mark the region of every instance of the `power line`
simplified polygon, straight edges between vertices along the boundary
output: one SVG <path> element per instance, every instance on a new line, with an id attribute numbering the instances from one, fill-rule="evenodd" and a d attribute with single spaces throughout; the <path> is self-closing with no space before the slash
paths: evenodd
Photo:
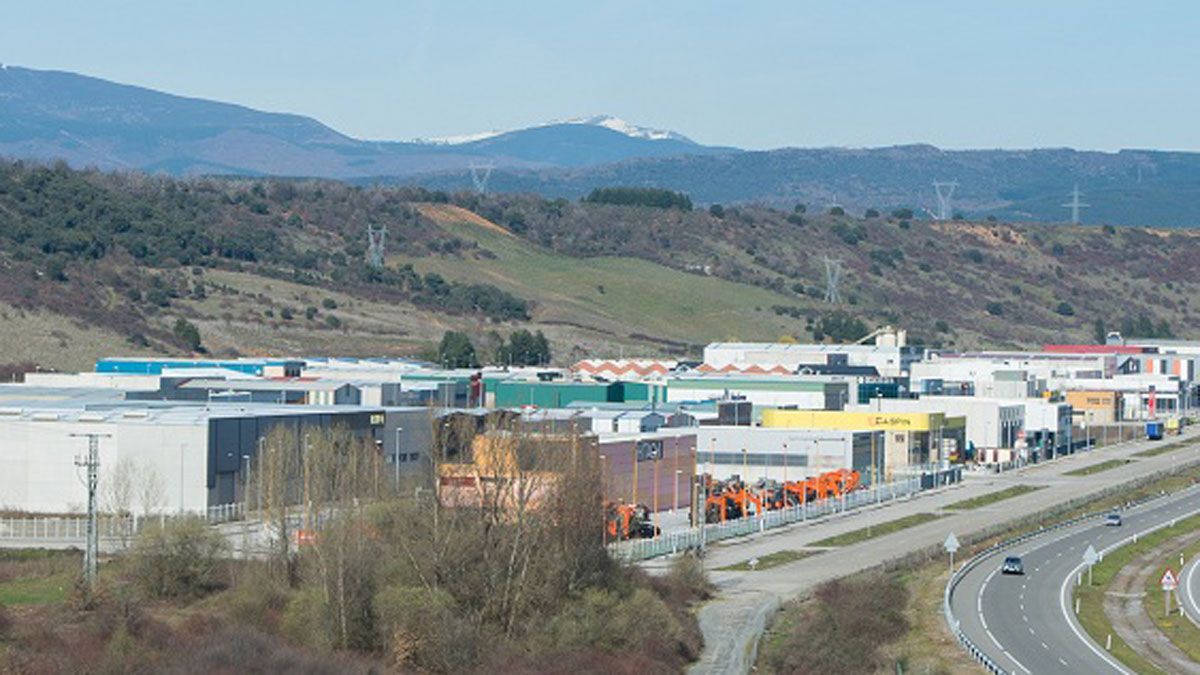
<path id="1" fill-rule="evenodd" d="M 838 286 L 841 281 L 841 274 L 842 272 L 840 259 L 831 258 L 827 256 L 823 258 L 826 265 L 826 299 L 827 303 L 832 304 L 838 304 L 841 300 L 841 295 L 838 291 Z"/>
<path id="2" fill-rule="evenodd" d="M 1071 201 L 1060 206 L 1071 209 L 1070 223 L 1076 224 L 1080 224 L 1080 209 L 1091 206 L 1081 201 L 1081 194 L 1076 183 L 1070 196 L 1071 196 Z"/>
<path id="3" fill-rule="evenodd" d="M 472 162 L 469 166 L 473 184 L 477 193 L 483 195 L 487 193 L 487 188 L 490 177 L 495 166 L 493 163 L 479 164 Z"/>
<path id="4" fill-rule="evenodd" d="M 369 241 L 368 258 L 368 264 L 374 268 L 380 268 L 384 267 L 385 245 L 387 232 L 386 225 L 382 225 L 377 229 L 369 223 L 367 231 Z"/>
<path id="5" fill-rule="evenodd" d="M 111 434 L 91 433 L 71 433 L 72 438 L 88 438 L 88 450 L 86 456 L 76 456 L 75 465 L 87 469 L 85 484 L 88 492 L 88 515 L 84 564 L 84 574 L 89 593 L 93 590 L 97 573 L 99 545 L 97 496 L 99 464 L 99 438 L 111 438 Z"/>
<path id="6" fill-rule="evenodd" d="M 935 180 L 933 183 L 938 201 L 938 212 L 934 219 L 939 220 L 947 220 L 953 217 L 953 213 L 952 200 L 954 192 L 958 185 L 957 180 L 945 181 L 939 181 Z"/>

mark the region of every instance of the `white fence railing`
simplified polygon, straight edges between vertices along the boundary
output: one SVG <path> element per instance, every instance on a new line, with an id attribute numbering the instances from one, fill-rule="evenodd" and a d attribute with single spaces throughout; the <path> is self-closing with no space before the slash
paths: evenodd
<path id="1" fill-rule="evenodd" d="M 743 536 L 863 507 L 908 497 L 924 489 L 946 484 L 953 479 L 949 471 L 938 474 L 914 477 L 857 490 L 840 497 L 833 497 L 779 510 L 767 511 L 762 514 L 665 533 L 655 538 L 626 540 L 609 544 L 610 553 L 613 557 L 630 562 L 640 561 L 693 549 L 701 549 L 708 544 L 735 537 Z"/>
<path id="2" fill-rule="evenodd" d="M 82 546 L 86 539 L 88 523 L 87 516 L 75 516 L 53 517 L 26 516 L 16 517 L 0 517 L 0 542 L 26 542 L 35 546 L 40 542 L 63 544 L 78 543 Z M 145 516 L 129 515 L 124 516 L 100 515 L 97 522 L 99 538 L 111 542 L 129 542 L 147 523 L 156 522 L 163 523 L 177 514 L 154 514 Z M 244 504 L 235 503 L 208 507 L 204 515 L 205 520 L 212 525 L 241 520 L 245 515 Z"/>

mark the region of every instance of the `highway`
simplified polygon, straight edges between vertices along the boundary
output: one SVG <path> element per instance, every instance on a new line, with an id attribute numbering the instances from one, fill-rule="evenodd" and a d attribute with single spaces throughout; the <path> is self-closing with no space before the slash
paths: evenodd
<path id="1" fill-rule="evenodd" d="M 1089 545 L 1102 555 L 1133 538 L 1200 511 L 1200 485 L 1122 512 L 1124 525 L 1106 528 L 1102 519 L 1092 519 L 1077 525 L 1052 531 L 989 554 L 963 574 L 951 597 L 951 609 L 967 637 L 999 666 L 1010 673 L 1126 673 L 1130 671 L 1090 639 L 1075 619 L 1072 592 L 1078 574 L 1088 575 L 1082 558 Z M 999 574 L 999 568 L 1005 556 L 1021 556 L 1026 572 L 1023 576 Z"/>
<path id="2" fill-rule="evenodd" d="M 1178 594 L 1181 604 L 1186 615 L 1195 625 L 1200 626 L 1200 572 L 1196 571 L 1200 568 L 1200 554 L 1191 561 L 1185 565 L 1180 574 L 1180 586 Z"/>

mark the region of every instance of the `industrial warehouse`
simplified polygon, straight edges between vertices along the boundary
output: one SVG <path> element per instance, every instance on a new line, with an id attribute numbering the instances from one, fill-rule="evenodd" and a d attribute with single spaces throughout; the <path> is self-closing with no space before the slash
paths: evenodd
<path id="1" fill-rule="evenodd" d="M 243 501 L 264 439 L 278 426 L 293 429 L 301 439 L 309 430 L 342 428 L 373 444 L 390 480 L 425 479 L 460 493 L 511 469 L 496 458 L 498 435 L 515 430 L 544 439 L 580 437 L 579 449 L 599 462 L 604 500 L 651 514 L 688 512 L 679 527 L 700 522 L 711 486 L 730 482 L 760 491 L 838 471 L 851 471 L 862 488 L 960 468 L 999 470 L 1071 454 L 1140 424 L 1176 433 L 1197 403 L 1200 344 L 1172 342 L 1127 342 L 1114 335 L 1106 345 L 1048 345 L 1039 352 L 944 352 L 906 346 L 903 331 L 886 330 L 870 345 L 712 344 L 699 362 L 588 359 L 568 368 L 491 368 L 448 370 L 409 360 L 312 358 L 207 360 L 109 358 L 97 362 L 94 373 L 28 373 L 23 384 L 0 385 L 0 508 L 31 513 L 77 513 L 87 500 L 74 463 L 90 433 L 99 439 L 100 477 L 127 461 L 162 485 L 161 496 L 142 506 L 147 513 L 198 512 Z M 471 429 L 467 437 L 446 431 L 465 424 Z"/>

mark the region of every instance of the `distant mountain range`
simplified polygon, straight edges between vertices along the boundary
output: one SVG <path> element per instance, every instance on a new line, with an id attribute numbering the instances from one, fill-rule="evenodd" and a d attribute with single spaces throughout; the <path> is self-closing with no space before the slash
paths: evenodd
<path id="1" fill-rule="evenodd" d="M 1200 153 L 1135 150 L 1106 153 L 1066 149 L 946 151 L 924 145 L 863 149 L 784 149 L 755 152 L 699 144 L 676 132 L 642 127 L 606 115 L 553 122 L 528 128 L 404 142 L 381 142 L 353 139 L 305 116 L 263 112 L 232 104 L 182 97 L 71 73 L 0 66 L 0 156 L 66 161 L 73 166 L 179 175 L 289 176 L 418 185 L 445 190 L 471 189 L 489 166 L 488 189 L 576 198 L 599 186 L 624 185 L 661 187 L 687 192 L 697 204 L 751 202 L 790 207 L 798 202 L 822 210 L 838 204 L 852 213 L 909 208 L 920 218 L 938 211 L 933 181 L 957 181 L 950 210 L 975 219 L 990 215 L 1005 220 L 1066 221 L 1069 194 L 1077 184 L 1083 196 L 1083 222 L 1164 226 L 1200 226 Z"/>
<path id="2" fill-rule="evenodd" d="M 341 179 L 393 178 L 434 171 L 465 170 L 473 164 L 525 168 L 576 167 L 640 158 L 731 152 L 735 149 L 704 147 L 676 133 L 639 127 L 609 116 L 562 121 L 510 132 L 491 132 L 463 138 L 404 142 L 376 142 L 353 139 L 305 116 L 263 112 L 232 104 L 182 97 L 66 72 L 35 70 L 10 66 L 0 68 L 0 155 L 19 158 L 62 159 L 77 167 L 92 166 L 103 169 L 134 169 L 178 175 L 205 174 L 317 177 Z"/>

